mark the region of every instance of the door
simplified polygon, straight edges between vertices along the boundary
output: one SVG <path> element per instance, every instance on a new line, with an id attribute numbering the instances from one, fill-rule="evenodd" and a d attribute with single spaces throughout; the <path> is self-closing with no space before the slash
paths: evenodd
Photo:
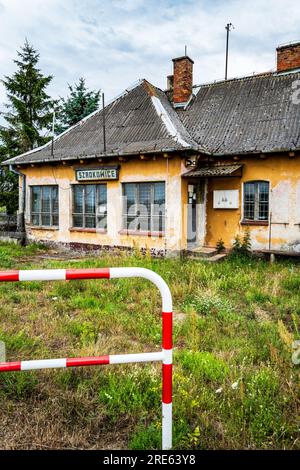
<path id="1" fill-rule="evenodd" d="M 194 184 L 188 184 L 188 199 L 187 222 L 187 243 L 189 249 L 197 245 L 197 186 Z"/>

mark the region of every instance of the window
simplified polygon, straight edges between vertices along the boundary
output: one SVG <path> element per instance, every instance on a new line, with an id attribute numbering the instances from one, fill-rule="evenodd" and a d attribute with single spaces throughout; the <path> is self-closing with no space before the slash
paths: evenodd
<path id="1" fill-rule="evenodd" d="M 73 185 L 73 228 L 103 229 L 107 229 L 107 188 L 106 184 L 90 185 Z"/>
<path id="2" fill-rule="evenodd" d="M 251 221 L 268 221 L 269 215 L 269 183 L 264 181 L 256 181 L 244 183 L 244 219 Z"/>
<path id="3" fill-rule="evenodd" d="M 31 186 L 31 224 L 35 226 L 59 226 L 59 213 L 58 190 L 58 186 Z"/>
<path id="4" fill-rule="evenodd" d="M 123 228 L 127 230 L 154 232 L 164 232 L 165 228 L 165 182 L 159 182 L 157 183 L 127 183 L 123 184 L 124 205 L 123 214 Z"/>

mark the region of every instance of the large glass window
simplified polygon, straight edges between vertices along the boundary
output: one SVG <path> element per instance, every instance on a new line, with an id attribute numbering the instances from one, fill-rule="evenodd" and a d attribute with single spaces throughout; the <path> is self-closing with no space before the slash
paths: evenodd
<path id="1" fill-rule="evenodd" d="M 31 224 L 35 226 L 59 226 L 59 213 L 58 190 L 58 186 L 31 186 Z"/>
<path id="2" fill-rule="evenodd" d="M 165 228 L 165 182 L 159 182 L 157 183 L 127 183 L 123 184 L 124 207 L 123 212 L 123 228 L 128 230 L 154 232 L 164 232 Z"/>
<path id="3" fill-rule="evenodd" d="M 264 181 L 254 181 L 250 182 L 244 183 L 244 219 L 251 221 L 268 221 L 269 217 L 269 183 Z"/>
<path id="4" fill-rule="evenodd" d="M 78 228 L 88 228 L 107 229 L 107 188 L 106 184 L 90 185 L 91 184 L 73 185 L 73 227 Z"/>

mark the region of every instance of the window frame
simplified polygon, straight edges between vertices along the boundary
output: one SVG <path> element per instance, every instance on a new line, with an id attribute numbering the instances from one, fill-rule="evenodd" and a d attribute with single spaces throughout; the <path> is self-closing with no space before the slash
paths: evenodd
<path id="1" fill-rule="evenodd" d="M 122 233 L 137 235 L 145 235 L 164 236 L 166 228 L 166 183 L 163 179 L 159 181 L 126 181 L 122 183 L 122 197 L 123 201 L 122 214 Z M 141 205 L 140 198 L 140 189 L 141 185 L 150 185 L 150 215 L 146 216 L 150 219 L 150 225 L 148 219 L 148 227 L 145 231 L 143 228 L 138 228 L 134 229 L 128 228 L 128 217 L 133 218 L 139 218 L 138 210 L 138 206 Z M 155 184 L 164 184 L 164 210 L 162 215 L 161 211 L 157 214 L 153 214 L 153 207 L 155 204 Z M 131 205 L 135 207 L 135 213 L 128 213 L 127 202 L 126 198 L 125 189 L 126 185 L 134 185 L 134 204 Z M 159 230 L 154 230 L 154 223 L 153 225 L 154 218 L 158 218 L 158 226 Z M 140 216 L 141 218 L 144 216 Z"/>
<path id="2" fill-rule="evenodd" d="M 30 223 L 32 227 L 41 228 L 59 228 L 59 185 L 48 184 L 50 185 L 30 185 Z M 43 193 L 44 188 L 50 188 L 50 208 L 49 212 L 42 211 L 42 207 Z M 39 201 L 39 211 L 33 211 L 33 192 L 34 188 L 39 188 L 40 192 Z M 53 189 L 57 189 L 57 212 L 53 210 L 53 198 L 52 193 Z M 43 215 L 50 215 L 50 225 L 42 223 L 43 219 L 42 220 Z M 39 221 L 38 225 L 33 222 L 33 216 L 38 216 Z M 57 224 L 54 224 L 53 221 L 54 216 L 57 217 Z"/>
<path id="3" fill-rule="evenodd" d="M 257 225 L 268 225 L 270 217 L 270 196 L 271 188 L 270 181 L 266 180 L 252 180 L 243 182 L 243 214 L 242 223 L 252 225 L 250 224 Z M 254 212 L 253 219 L 246 218 L 245 214 L 246 196 L 246 184 L 255 184 L 254 195 Z M 268 191 L 267 193 L 268 197 L 267 201 L 260 201 L 259 186 L 260 183 L 268 184 Z M 267 204 L 267 218 L 259 218 L 260 204 L 263 202 Z"/>
<path id="4" fill-rule="evenodd" d="M 107 217 L 108 213 L 107 202 L 107 183 L 94 183 L 89 182 L 85 183 L 73 184 L 71 186 L 72 191 L 71 198 L 72 198 L 71 205 L 71 231 L 88 231 L 97 232 L 95 231 L 106 232 L 107 230 Z M 96 190 L 95 197 L 95 212 L 93 213 L 86 212 L 86 188 L 89 186 L 95 186 Z M 83 212 L 74 212 L 75 206 L 75 191 L 77 187 L 83 188 L 83 202 L 82 206 L 83 208 Z M 106 207 L 106 210 L 102 215 L 99 211 L 99 207 L 98 203 L 99 199 L 99 187 L 105 187 L 106 195 L 106 199 L 105 203 Z M 86 224 L 86 217 L 95 217 L 95 227 L 88 227 Z M 74 216 L 82 217 L 83 221 L 83 225 L 79 226 L 74 224 Z M 102 220 L 106 218 L 106 223 L 105 227 L 100 227 L 98 226 L 100 218 Z"/>

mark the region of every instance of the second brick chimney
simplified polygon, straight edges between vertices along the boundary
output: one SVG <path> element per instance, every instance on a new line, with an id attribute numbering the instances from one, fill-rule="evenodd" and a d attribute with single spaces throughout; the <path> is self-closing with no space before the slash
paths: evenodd
<path id="1" fill-rule="evenodd" d="M 277 47 L 277 71 L 280 72 L 289 71 L 295 69 L 300 68 L 300 41 L 297 42 Z"/>
<path id="2" fill-rule="evenodd" d="M 184 56 L 173 59 L 173 65 L 174 69 L 173 76 L 173 102 L 175 105 L 184 104 L 188 101 L 192 93 L 193 79 L 193 67 L 194 61 L 187 56 Z"/>

